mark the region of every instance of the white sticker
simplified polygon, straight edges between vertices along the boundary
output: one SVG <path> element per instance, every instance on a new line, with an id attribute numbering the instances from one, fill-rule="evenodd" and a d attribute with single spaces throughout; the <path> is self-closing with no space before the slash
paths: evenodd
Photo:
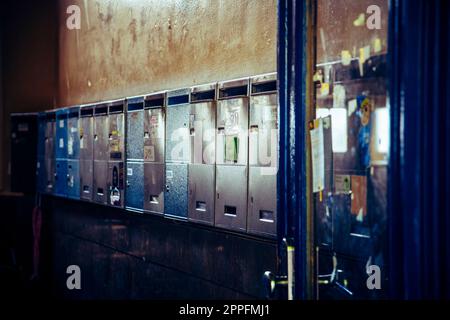
<path id="1" fill-rule="evenodd" d="M 73 138 L 71 137 L 69 137 L 68 142 L 67 148 L 68 150 L 68 155 L 73 155 Z"/>
<path id="2" fill-rule="evenodd" d="M 311 143 L 312 162 L 313 176 L 313 192 L 319 192 L 324 190 L 325 179 L 324 146 L 324 139 L 323 130 L 322 119 L 318 119 L 318 127 L 310 131 Z"/>
<path id="3" fill-rule="evenodd" d="M 39 170 L 40 166 L 40 162 L 37 162 L 37 167 Z"/>
<path id="4" fill-rule="evenodd" d="M 345 108 L 346 94 L 346 92 L 344 86 L 340 85 L 335 85 L 333 91 L 333 108 Z"/>
<path id="5" fill-rule="evenodd" d="M 133 169 L 131 168 L 127 168 L 127 174 L 128 176 L 132 176 L 133 174 Z"/>
<path id="6" fill-rule="evenodd" d="M 78 132 L 78 128 L 76 127 L 71 127 L 71 133 L 75 133 Z"/>
<path id="7" fill-rule="evenodd" d="M 80 139 L 80 149 L 83 149 L 84 147 L 84 139 L 82 136 Z"/>
<path id="8" fill-rule="evenodd" d="M 348 115 L 349 117 L 356 111 L 357 107 L 357 100 L 355 99 L 353 99 L 348 102 Z"/>
<path id="9" fill-rule="evenodd" d="M 169 179 L 173 179 L 173 171 L 171 170 L 167 170 L 166 173 L 166 178 Z"/>
<path id="10" fill-rule="evenodd" d="M 59 141 L 59 148 L 64 148 L 64 142 L 63 138 L 60 138 Z"/>
<path id="11" fill-rule="evenodd" d="M 334 153 L 343 153 L 347 152 L 347 110 L 344 108 L 331 108 L 330 112 L 332 119 L 331 121 L 332 125 L 332 149 Z"/>
<path id="12" fill-rule="evenodd" d="M 60 128 L 64 128 L 64 120 L 60 120 L 59 122 L 59 126 Z"/>

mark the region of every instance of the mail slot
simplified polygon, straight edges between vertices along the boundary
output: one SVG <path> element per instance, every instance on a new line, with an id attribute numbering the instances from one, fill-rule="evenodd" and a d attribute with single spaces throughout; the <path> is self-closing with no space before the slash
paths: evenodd
<path id="1" fill-rule="evenodd" d="M 249 79 L 240 79 L 218 83 L 218 94 L 216 122 L 216 168 L 215 225 L 223 228 L 242 231 L 246 231 L 247 227 L 247 199 L 248 165 L 248 103 Z"/>
<path id="2" fill-rule="evenodd" d="M 108 104 L 99 104 L 94 107 L 93 146 L 93 185 L 92 187 L 93 201 L 102 204 L 107 204 L 107 188 L 108 154 L 109 137 L 108 132 L 109 132 L 108 119 Z M 85 188 L 84 184 L 81 188 Z"/>
<path id="3" fill-rule="evenodd" d="M 278 111 L 277 92 L 277 82 L 276 73 L 272 73 L 251 78 L 250 83 L 251 92 L 250 99 L 249 133 L 249 171 L 248 222 L 247 229 L 249 233 L 271 236 L 276 236 L 277 191 L 278 127 L 277 115 Z"/>
<path id="4" fill-rule="evenodd" d="M 189 209 L 188 216 L 190 221 L 214 225 L 214 205 L 215 173 L 215 132 L 216 110 L 216 84 L 209 84 L 191 88 L 191 101 L 189 121 L 190 149 L 190 163 L 188 167 L 189 201 Z"/>
<path id="5" fill-rule="evenodd" d="M 167 101 L 166 136 L 165 135 L 166 143 L 165 155 L 166 163 L 166 185 L 164 197 L 165 215 L 180 218 L 187 218 L 188 208 L 188 164 L 190 160 L 190 137 L 189 133 L 190 109 L 190 89 L 182 89 L 173 91 L 167 93 Z"/>
<path id="6" fill-rule="evenodd" d="M 79 133 L 80 158 L 79 162 L 80 172 L 80 198 L 89 201 L 93 201 L 93 154 L 94 132 L 94 105 L 87 105 L 80 108 Z"/>
<path id="7" fill-rule="evenodd" d="M 109 154 L 107 182 L 108 189 L 107 200 L 108 205 L 116 207 L 124 207 L 124 171 L 125 167 L 124 163 L 125 153 L 125 148 L 124 144 L 125 140 L 125 125 L 124 100 L 118 100 L 108 103 L 108 123 L 109 127 L 108 138 L 108 154 Z"/>
<path id="8" fill-rule="evenodd" d="M 151 94 L 145 97 L 144 124 L 144 194 L 143 199 L 144 207 L 144 211 L 149 213 L 164 214 L 165 169 L 165 165 L 164 161 L 165 155 L 165 117 L 166 93 L 160 92 Z"/>
<path id="9" fill-rule="evenodd" d="M 142 212 L 144 204 L 144 120 L 144 96 L 127 98 L 127 124 L 126 145 L 127 161 L 126 186 L 125 205 L 126 209 L 136 211 Z"/>

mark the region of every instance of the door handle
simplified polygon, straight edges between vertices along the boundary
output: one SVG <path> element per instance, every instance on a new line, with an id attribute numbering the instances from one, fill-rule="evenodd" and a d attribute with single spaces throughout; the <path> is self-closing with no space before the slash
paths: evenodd
<path id="1" fill-rule="evenodd" d="M 292 243 L 285 238 L 284 237 L 283 242 L 284 249 L 286 250 L 286 254 L 287 274 L 278 275 L 274 275 L 271 271 L 266 271 L 263 276 L 263 283 L 266 293 L 266 298 L 271 299 L 274 297 L 275 292 L 277 288 L 286 288 L 288 300 L 294 300 L 294 288 L 295 282 L 294 275 L 294 269 L 295 247 L 289 243 Z"/>

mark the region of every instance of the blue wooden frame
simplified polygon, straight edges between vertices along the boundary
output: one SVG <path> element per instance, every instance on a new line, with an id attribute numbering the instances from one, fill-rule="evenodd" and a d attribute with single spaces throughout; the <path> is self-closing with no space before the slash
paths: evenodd
<path id="1" fill-rule="evenodd" d="M 388 214 L 389 212 L 390 290 L 391 298 L 411 299 L 450 298 L 450 243 L 449 182 L 449 147 L 450 111 L 449 95 L 450 91 L 449 46 L 450 41 L 449 4 L 446 0 L 426 1 L 410 1 L 392 0 L 390 14 L 389 46 L 391 127 L 391 144 L 390 153 Z"/>
<path id="2" fill-rule="evenodd" d="M 293 243 L 295 247 L 295 289 L 294 296 L 297 300 L 306 298 L 307 266 L 306 203 L 306 139 L 305 134 L 306 112 L 306 61 L 305 57 L 306 49 L 306 1 L 278 0 L 278 57 L 279 101 L 279 151 L 278 198 L 278 228 L 280 260 L 285 261 L 284 255 L 285 251 L 283 238 Z M 282 272 L 286 272 L 286 265 L 282 264 L 280 268 Z"/>

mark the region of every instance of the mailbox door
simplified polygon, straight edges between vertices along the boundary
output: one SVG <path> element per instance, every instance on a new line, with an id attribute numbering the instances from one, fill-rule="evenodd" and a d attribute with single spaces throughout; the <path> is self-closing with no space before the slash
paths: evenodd
<path id="1" fill-rule="evenodd" d="M 77 117 L 72 117 L 68 119 L 67 146 L 67 157 L 70 159 L 79 159 L 80 144 L 79 127 L 79 118 Z"/>
<path id="2" fill-rule="evenodd" d="M 215 211 L 215 225 L 223 228 L 242 231 L 246 231 L 247 221 L 247 167 L 243 166 L 216 166 L 216 188 Z"/>
<path id="3" fill-rule="evenodd" d="M 184 105 L 171 106 L 167 108 L 167 123 L 166 128 L 167 132 L 166 137 L 166 162 L 182 162 L 187 163 L 190 159 L 189 126 L 189 104 L 182 104 Z"/>
<path id="4" fill-rule="evenodd" d="M 188 207 L 188 200 L 187 191 L 188 187 L 187 174 L 188 168 L 187 164 L 177 163 L 166 163 L 166 188 L 164 196 L 164 203 L 165 209 L 164 211 L 166 215 L 178 217 L 183 218 L 187 217 Z"/>
<path id="5" fill-rule="evenodd" d="M 144 159 L 144 110 L 139 110 L 137 111 L 128 112 L 127 121 L 127 159 L 130 160 Z"/>
<path id="6" fill-rule="evenodd" d="M 277 200 L 277 183 L 276 168 L 268 167 L 249 167 L 249 184 L 248 207 L 248 232 L 251 233 L 272 236 L 276 235 Z"/>
<path id="7" fill-rule="evenodd" d="M 67 160 L 56 160 L 55 177 L 55 194 L 59 196 L 67 196 L 67 180 L 68 182 L 67 175 Z"/>
<path id="8" fill-rule="evenodd" d="M 126 207 L 132 209 L 139 210 L 143 210 L 144 192 L 144 166 L 143 162 L 127 162 L 127 178 L 126 201 Z"/>
<path id="9" fill-rule="evenodd" d="M 107 187 L 107 204 L 111 206 L 118 207 L 124 207 L 124 162 L 114 162 L 110 161 L 108 164 Z"/>
<path id="10" fill-rule="evenodd" d="M 223 100 L 219 100 L 217 104 L 217 114 L 216 161 L 218 165 L 224 164 L 247 165 L 248 161 L 248 98 L 233 98 L 235 99 Z"/>
<path id="11" fill-rule="evenodd" d="M 77 160 L 68 160 L 67 163 L 67 193 L 68 197 L 76 199 L 80 199 L 80 172 L 79 161 Z"/>
<path id="12" fill-rule="evenodd" d="M 198 164 L 189 164 L 189 220 L 212 225 L 214 224 L 214 203 L 215 169 L 214 165 Z"/>
<path id="13" fill-rule="evenodd" d="M 80 159 L 87 160 L 93 160 L 93 129 L 94 117 L 84 117 L 80 119 L 80 143 L 79 141 L 80 149 Z"/>
<path id="14" fill-rule="evenodd" d="M 67 114 L 62 113 L 58 115 L 57 114 L 56 123 L 56 158 L 60 159 L 64 159 L 67 158 Z"/>
<path id="15" fill-rule="evenodd" d="M 249 165 L 262 166 L 277 167 L 277 153 L 278 145 L 277 122 L 277 94 L 271 94 L 269 95 L 264 95 L 251 97 L 249 127 Z"/>
<path id="16" fill-rule="evenodd" d="M 109 140 L 109 160 L 120 161 L 124 159 L 124 132 L 125 134 L 124 127 L 124 113 L 119 113 L 117 114 L 113 114 L 109 115 L 109 132 L 108 136 Z"/>
<path id="17" fill-rule="evenodd" d="M 191 104 L 191 109 L 189 125 L 191 155 L 190 159 L 190 163 L 195 163 L 199 164 L 203 163 L 208 164 L 214 164 L 215 162 L 215 103 L 211 102 L 206 102 L 202 103 Z"/>
<path id="18" fill-rule="evenodd" d="M 91 160 L 80 160 L 80 198 L 84 200 L 91 201 L 92 201 L 93 197 L 93 161 Z"/>
<path id="19" fill-rule="evenodd" d="M 162 108 L 156 108 L 154 109 L 149 109 L 145 110 L 144 135 L 144 161 L 152 162 L 157 163 L 164 163 L 164 154 L 165 132 L 165 123 L 164 112 Z"/>
<path id="20" fill-rule="evenodd" d="M 162 163 L 144 163 L 144 210 L 148 212 L 162 214 L 164 213 L 164 195 L 165 185 L 164 181 L 165 173 L 165 165 Z"/>
<path id="21" fill-rule="evenodd" d="M 94 160 L 102 160 L 106 161 L 108 158 L 108 153 L 107 155 L 108 149 L 108 118 L 105 114 L 101 116 L 96 116 L 94 119 L 94 137 L 93 142 Z M 94 172 L 95 175 L 95 169 Z"/>
<path id="22" fill-rule="evenodd" d="M 94 165 L 93 186 L 93 198 L 94 202 L 100 203 L 102 204 L 106 204 L 107 198 L 107 184 L 108 166 L 108 162 L 104 161 L 94 161 Z"/>

